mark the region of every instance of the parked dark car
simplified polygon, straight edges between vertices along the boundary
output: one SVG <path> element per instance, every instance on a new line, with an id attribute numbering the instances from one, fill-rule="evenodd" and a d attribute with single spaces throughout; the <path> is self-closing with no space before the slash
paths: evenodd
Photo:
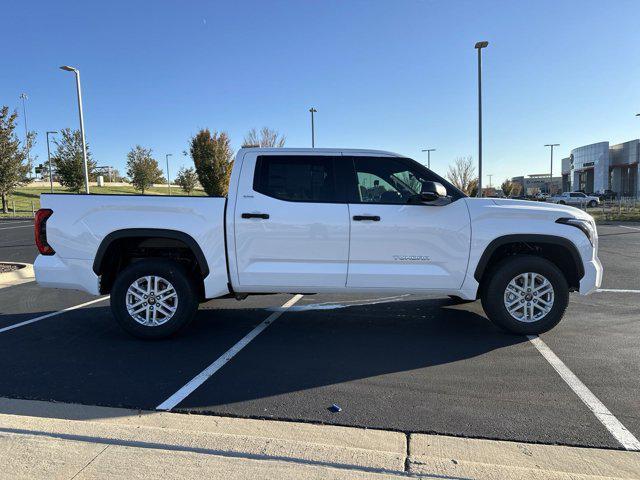
<path id="1" fill-rule="evenodd" d="M 611 190 L 607 189 L 598 195 L 601 201 L 610 200 L 616 200 L 617 196 L 617 193 Z"/>

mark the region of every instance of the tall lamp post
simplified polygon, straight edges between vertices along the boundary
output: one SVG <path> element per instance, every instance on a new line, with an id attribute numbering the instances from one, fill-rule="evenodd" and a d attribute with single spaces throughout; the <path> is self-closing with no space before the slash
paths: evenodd
<path id="1" fill-rule="evenodd" d="M 27 163 L 29 167 L 29 177 L 31 177 L 31 167 L 30 152 L 30 148 L 28 136 L 27 118 L 26 109 L 26 105 L 25 101 L 29 99 L 26 93 L 21 93 L 19 97 L 22 101 L 23 111 L 24 122 L 25 134 L 25 142 L 27 157 Z"/>
<path id="2" fill-rule="evenodd" d="M 311 114 L 311 132 L 312 148 L 315 148 L 315 139 L 314 120 L 314 113 L 317 113 L 317 110 L 313 107 L 312 107 L 308 110 Z"/>
<path id="3" fill-rule="evenodd" d="M 166 154 L 166 158 L 167 176 L 167 183 L 169 195 L 171 195 L 170 177 L 169 170 L 169 157 L 173 155 L 171 154 Z"/>
<path id="4" fill-rule="evenodd" d="M 428 168 L 431 169 L 430 164 L 430 154 L 432 151 L 436 151 L 435 147 L 430 149 L 424 149 L 420 150 L 423 152 L 427 152 L 428 154 Z"/>
<path id="5" fill-rule="evenodd" d="M 556 143 L 554 144 L 545 144 L 545 147 L 550 147 L 550 174 L 549 189 L 548 193 L 551 194 L 551 188 L 553 176 L 553 151 L 555 146 L 559 146 L 560 145 Z"/>
<path id="6" fill-rule="evenodd" d="M 77 94 L 80 128 L 83 152 L 83 162 L 85 182 L 85 193 L 89 195 L 89 183 L 88 168 L 86 144 L 85 137 L 83 116 L 82 99 L 80 77 L 80 73 L 78 69 L 70 66 L 61 66 L 60 69 L 75 73 Z"/>
<path id="7" fill-rule="evenodd" d="M 482 197 L 482 86 L 481 82 L 482 72 L 482 49 L 488 47 L 488 41 L 480 41 L 475 44 L 475 48 L 478 52 L 478 66 L 477 64 L 478 72 L 478 136 L 479 165 L 478 189 L 477 196 Z"/>
<path id="8" fill-rule="evenodd" d="M 52 134 L 56 134 L 59 132 L 55 131 L 47 131 L 46 134 L 47 147 L 48 163 L 49 168 L 50 184 L 50 190 L 52 194 L 53 192 L 53 173 L 51 159 L 50 152 L 49 139 L 49 135 Z"/>

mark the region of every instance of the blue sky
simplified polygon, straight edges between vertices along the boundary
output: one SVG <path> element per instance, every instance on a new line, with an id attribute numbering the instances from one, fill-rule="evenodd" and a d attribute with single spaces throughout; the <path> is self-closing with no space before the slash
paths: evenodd
<path id="1" fill-rule="evenodd" d="M 617 142 L 640 137 L 640 119 L 633 117 L 640 109 L 640 4 L 636 1 L 237 1 L 151 1 L 67 2 L 10 2 L 3 6 L 5 48 L 0 61 L 0 103 L 19 108 L 19 93 L 27 92 L 29 128 L 38 131 L 38 161 L 46 160 L 45 131 L 78 126 L 73 75 L 57 68 L 64 64 L 77 66 L 82 75 L 87 140 L 99 165 L 114 165 L 124 173 L 127 151 L 137 143 L 151 148 L 164 168 L 164 153 L 172 153 L 172 177 L 179 165 L 191 165 L 190 159 L 182 156 L 190 137 L 203 127 L 228 132 L 237 150 L 248 128 L 271 126 L 287 136 L 287 146 L 310 146 L 309 107 L 316 106 L 316 146 L 378 148 L 398 152 L 427 163 L 420 149 L 433 146 L 432 168 L 442 174 L 457 156 L 477 155 L 476 40 L 489 40 L 489 48 L 484 51 L 484 172 L 494 174 L 493 183 L 511 175 L 548 172 L 548 143 L 560 143 L 556 158 L 566 157 L 572 147 L 605 140 Z"/>

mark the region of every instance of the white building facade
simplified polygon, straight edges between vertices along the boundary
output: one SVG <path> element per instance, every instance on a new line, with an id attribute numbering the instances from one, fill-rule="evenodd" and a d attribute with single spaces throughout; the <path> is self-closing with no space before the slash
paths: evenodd
<path id="1" fill-rule="evenodd" d="M 640 187 L 638 183 L 639 165 L 639 156 L 638 139 L 610 146 L 609 142 L 600 142 L 572 149 L 570 157 L 562 159 L 562 190 L 567 191 L 575 191 L 579 190 L 589 193 L 599 193 L 605 190 L 612 190 L 620 196 L 631 197 L 640 197 Z"/>

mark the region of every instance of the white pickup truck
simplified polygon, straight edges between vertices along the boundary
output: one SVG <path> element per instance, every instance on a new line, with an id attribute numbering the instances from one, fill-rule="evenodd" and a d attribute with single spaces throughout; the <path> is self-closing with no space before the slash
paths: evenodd
<path id="1" fill-rule="evenodd" d="M 157 338 L 175 333 L 194 317 L 199 302 L 215 298 L 270 293 L 401 293 L 446 295 L 465 300 L 481 299 L 486 315 L 499 326 L 517 334 L 536 334 L 554 327 L 563 316 L 571 290 L 587 295 L 600 286 L 603 270 L 597 255 L 598 236 L 592 217 L 573 207 L 513 200 L 469 198 L 445 180 L 413 160 L 383 151 L 331 149 L 249 149 L 241 149 L 236 156 L 227 198 L 208 197 L 44 194 L 35 222 L 36 243 L 40 252 L 35 264 L 36 281 L 44 287 L 78 289 L 94 294 L 110 294 L 114 317 L 125 330 L 138 337 Z"/>
<path id="2" fill-rule="evenodd" d="M 573 205 L 584 208 L 585 207 L 597 207 L 600 203 L 600 198 L 597 196 L 588 195 L 582 192 L 564 192 L 560 194 L 551 197 L 546 201 L 563 205 Z"/>

